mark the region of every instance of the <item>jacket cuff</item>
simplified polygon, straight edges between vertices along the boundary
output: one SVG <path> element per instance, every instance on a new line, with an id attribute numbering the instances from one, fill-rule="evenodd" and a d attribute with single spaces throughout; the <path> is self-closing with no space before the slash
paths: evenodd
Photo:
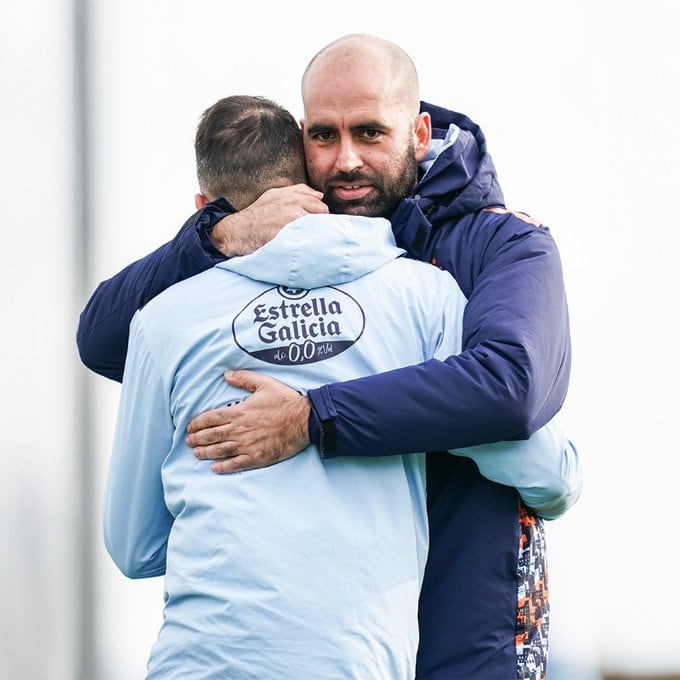
<path id="1" fill-rule="evenodd" d="M 310 414 L 308 422 L 309 437 L 311 442 L 317 446 L 322 459 L 329 459 L 338 456 L 335 421 L 337 414 L 331 398 L 329 385 L 307 392 L 311 405 Z"/>
<path id="2" fill-rule="evenodd" d="M 217 261 L 223 261 L 227 258 L 216 247 L 211 239 L 210 235 L 213 229 L 220 220 L 236 211 L 226 199 L 219 198 L 207 204 L 198 214 L 195 225 L 203 250 L 212 258 Z"/>

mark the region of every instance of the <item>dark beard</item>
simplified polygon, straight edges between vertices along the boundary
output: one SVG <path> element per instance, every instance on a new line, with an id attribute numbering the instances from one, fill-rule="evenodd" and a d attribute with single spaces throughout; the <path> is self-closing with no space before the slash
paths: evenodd
<path id="1" fill-rule="evenodd" d="M 337 173 L 328 179 L 323 187 L 314 187 L 324 192 L 324 202 L 328 205 L 330 213 L 359 215 L 370 217 L 390 217 L 404 198 L 409 195 L 416 183 L 418 167 L 414 152 L 410 149 L 407 157 L 403 159 L 400 170 L 393 181 L 386 182 L 385 178 L 368 175 L 359 170 L 349 173 Z M 333 192 L 332 183 L 337 182 L 349 184 L 360 183 L 367 180 L 373 185 L 372 193 L 360 200 L 349 201 L 338 198 Z"/>

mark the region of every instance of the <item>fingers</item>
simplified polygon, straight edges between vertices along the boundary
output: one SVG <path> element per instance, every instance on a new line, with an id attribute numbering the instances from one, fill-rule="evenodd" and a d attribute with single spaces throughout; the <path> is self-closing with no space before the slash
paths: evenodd
<path id="1" fill-rule="evenodd" d="M 259 388 L 268 383 L 274 380 L 268 376 L 260 374 L 247 370 L 239 370 L 235 371 L 226 371 L 224 375 L 225 379 L 230 385 L 254 392 Z"/>
<path id="2" fill-rule="evenodd" d="M 194 454 L 198 459 L 205 460 L 219 460 L 235 456 L 237 453 L 235 442 L 229 441 L 221 441 L 214 444 L 203 446 L 198 446 L 194 447 Z"/>
<path id="3" fill-rule="evenodd" d="M 278 212 L 283 211 L 289 218 L 294 219 L 294 215 L 299 216 L 306 213 L 329 213 L 328 207 L 323 201 L 324 194 L 304 183 L 290 186 L 273 188 L 263 193 L 250 207 L 255 206 L 269 210 L 274 206 Z"/>
<path id="4" fill-rule="evenodd" d="M 190 446 L 201 444 L 210 444 L 218 441 L 222 433 L 222 426 L 229 424 L 232 420 L 233 413 L 237 411 L 237 406 L 218 408 L 198 415 L 189 422 L 186 429 L 190 436 L 200 432 L 200 438 L 191 438 Z M 253 392 L 268 382 L 278 382 L 271 378 L 246 370 L 224 372 L 224 378 L 232 385 Z M 216 430 L 211 433 L 210 428 Z"/>
<path id="5" fill-rule="evenodd" d="M 184 439 L 185 444 L 193 449 L 207 450 L 211 453 L 217 452 L 219 446 L 219 453 L 223 455 L 213 455 L 201 456 L 204 458 L 223 458 L 226 454 L 234 453 L 228 449 L 233 445 L 234 429 L 231 423 L 227 423 L 216 427 L 205 428 L 191 433 Z"/>
<path id="6" fill-rule="evenodd" d="M 218 428 L 230 422 L 230 418 L 229 407 L 223 407 L 202 413 L 191 420 L 186 427 L 187 433 L 191 434 L 200 432 L 204 433 L 208 431 L 212 428 Z M 196 443 L 211 443 L 216 440 L 204 440 Z"/>
<path id="7" fill-rule="evenodd" d="M 212 471 L 217 474 L 225 474 L 245 471 L 259 469 L 271 466 L 284 460 L 288 460 L 293 455 L 271 454 L 266 454 L 260 450 L 260 452 L 248 454 L 247 453 L 237 454 L 223 460 L 214 461 L 210 466 Z"/>
<path id="8" fill-rule="evenodd" d="M 307 398 L 274 378 L 246 370 L 226 371 L 224 376 L 228 383 L 254 394 L 237 404 L 207 412 L 196 417 L 188 424 L 186 442 L 193 450 L 198 459 L 216 461 L 214 471 L 220 474 L 265 467 L 294 456 L 310 443 L 307 429 L 310 406 Z"/>
<path id="9" fill-rule="evenodd" d="M 300 199 L 299 197 L 300 205 L 305 212 L 310 214 L 329 213 L 329 208 L 323 201 L 324 194 L 304 184 L 300 185 L 295 185 L 295 189 L 299 189 Z"/>
<path id="10" fill-rule="evenodd" d="M 226 460 L 214 462 L 210 467 L 213 472 L 217 474 L 227 474 L 241 471 L 245 469 L 250 469 L 245 466 L 249 460 L 247 456 L 236 456 Z"/>
<path id="11" fill-rule="evenodd" d="M 248 455 L 242 454 L 233 456 L 224 460 L 213 462 L 210 466 L 212 471 L 217 474 L 227 474 L 263 468 L 272 465 L 279 460 L 270 460 L 258 459 Z"/>
<path id="12" fill-rule="evenodd" d="M 289 192 L 292 194 L 298 194 L 312 197 L 321 201 L 323 197 L 323 192 L 314 189 L 308 185 L 303 183 L 298 184 L 287 187 L 280 188 L 282 192 Z"/>
<path id="13" fill-rule="evenodd" d="M 303 207 L 306 213 L 313 214 L 325 214 L 329 212 L 328 206 L 322 201 L 320 199 L 316 200 L 311 200 L 305 203 Z"/>

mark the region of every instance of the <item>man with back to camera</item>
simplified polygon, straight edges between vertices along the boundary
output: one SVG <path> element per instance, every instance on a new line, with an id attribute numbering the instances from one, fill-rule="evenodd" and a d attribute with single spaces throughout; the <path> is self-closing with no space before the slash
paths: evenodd
<path id="1" fill-rule="evenodd" d="M 558 253 L 548 230 L 506 211 L 481 130 L 462 115 L 418 101 L 417 78 L 411 61 L 398 47 L 371 36 L 347 36 L 325 48 L 310 64 L 303 80 L 307 162 L 312 186 L 323 191 L 332 211 L 390 215 L 397 241 L 415 258 L 434 262 L 454 275 L 468 298 L 463 330 L 464 350 L 459 356 L 310 390 L 307 399 L 263 376 L 237 372 L 231 383 L 257 390 L 245 403 L 198 418 L 189 439 L 202 457 L 231 456 L 215 464 L 223 471 L 265 465 L 296 452 L 311 439 L 321 447 L 323 457 L 449 449 L 476 443 L 526 437 L 559 410 L 567 389 L 570 352 L 567 311 Z M 433 454 L 428 457 L 428 509 L 431 545 L 420 602 L 419 678 L 482 677 L 526 677 L 529 663 L 538 667 L 534 677 L 544 676 L 547 650 L 547 595 L 542 524 L 520 504 L 515 491 L 485 481 L 468 461 Z M 82 316 L 78 340 L 83 360 L 95 370 L 120 379 L 128 324 L 133 312 L 166 286 L 213 264 L 218 256 L 208 234 L 229 255 L 247 252 L 256 236 L 274 230 L 293 215 L 324 211 L 317 192 L 300 187 L 269 193 L 249 208 L 217 222 L 233 211 L 217 200 L 186 224 L 176 239 L 99 287 Z M 224 424 L 200 432 L 200 426 L 220 421 Z M 252 219 L 260 231 L 245 230 Z"/>

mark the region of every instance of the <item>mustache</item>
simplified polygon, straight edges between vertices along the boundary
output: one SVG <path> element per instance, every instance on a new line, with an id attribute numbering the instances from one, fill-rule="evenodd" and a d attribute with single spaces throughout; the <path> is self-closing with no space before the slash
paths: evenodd
<path id="1" fill-rule="evenodd" d="M 358 171 L 344 172 L 338 172 L 328 178 L 325 185 L 329 186 L 333 183 L 354 184 L 359 183 L 363 181 L 376 184 L 375 179 L 363 172 L 356 170 Z"/>

